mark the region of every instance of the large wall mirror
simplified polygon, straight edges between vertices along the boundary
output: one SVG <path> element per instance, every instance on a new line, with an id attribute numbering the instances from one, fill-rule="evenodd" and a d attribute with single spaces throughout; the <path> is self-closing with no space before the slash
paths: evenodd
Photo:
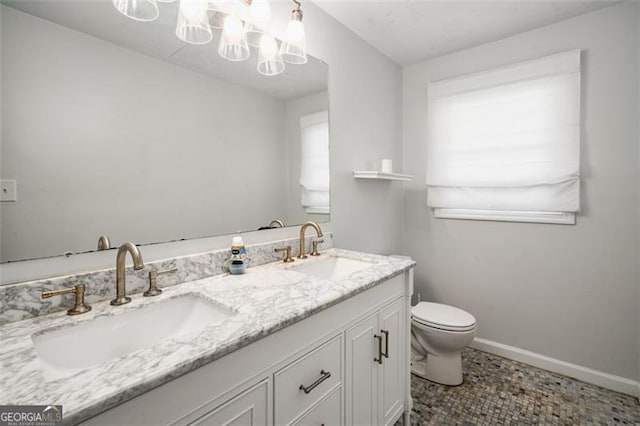
<path id="1" fill-rule="evenodd" d="M 126 241 L 144 244 L 219 235 L 268 227 L 276 218 L 289 227 L 310 220 L 329 221 L 328 180 L 328 65 L 310 56 L 306 65 L 288 65 L 283 73 L 269 78 L 256 72 L 256 49 L 252 48 L 250 60 L 234 63 L 217 56 L 217 31 L 212 42 L 203 46 L 187 45 L 174 36 L 178 3 L 159 3 L 160 19 L 152 22 L 135 22 L 116 12 L 111 0 L 76 1 L 1 1 L 2 150 L 0 179 L 17 181 L 16 201 L 0 202 L 0 262 L 6 262 L 96 250 L 99 235 L 107 235 L 115 247 Z M 305 153 L 305 138 L 326 140 L 326 161 L 308 157 L 316 155 L 315 148 Z M 318 168 L 326 167 L 327 181 L 312 175 L 309 188 L 300 184 L 306 172 L 316 173 Z"/>

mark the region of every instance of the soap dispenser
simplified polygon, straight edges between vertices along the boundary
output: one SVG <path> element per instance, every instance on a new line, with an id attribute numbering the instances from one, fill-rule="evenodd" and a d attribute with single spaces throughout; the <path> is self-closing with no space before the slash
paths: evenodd
<path id="1" fill-rule="evenodd" d="M 233 237 L 231 249 L 231 256 L 228 261 L 228 269 L 231 274 L 242 274 L 246 271 L 246 267 L 249 260 L 247 256 L 246 251 L 243 240 L 241 236 Z"/>

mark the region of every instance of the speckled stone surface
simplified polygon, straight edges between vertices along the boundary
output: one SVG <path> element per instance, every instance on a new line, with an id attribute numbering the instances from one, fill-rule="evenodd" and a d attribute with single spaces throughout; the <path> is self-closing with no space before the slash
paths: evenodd
<path id="1" fill-rule="evenodd" d="M 167 288 L 161 295 L 151 298 L 135 297 L 131 303 L 117 307 L 110 306 L 108 301 L 95 304 L 91 312 L 73 318 L 62 312 L 7 324 L 0 329 L 0 404 L 63 404 L 65 422 L 74 423 L 92 416 L 227 354 L 402 273 L 415 265 L 411 259 L 373 255 L 330 248 L 319 257 L 299 260 L 292 264 L 278 262 L 248 269 L 247 274 L 236 276 L 224 274 Z M 69 327 L 119 314 L 125 311 L 140 309 L 146 305 L 158 303 L 188 294 L 197 295 L 221 306 L 234 313 L 220 322 L 209 325 L 198 337 L 187 339 L 169 339 L 118 358 L 92 367 L 68 377 L 55 380 L 46 380 L 31 337 L 48 330 Z M 364 269 L 330 280 L 317 278 L 289 269 L 294 266 L 319 262 L 332 256 L 339 256 L 372 263 Z"/>
<path id="2" fill-rule="evenodd" d="M 115 266 L 116 251 L 114 251 L 114 268 L 89 272 L 18 283 L 0 287 L 0 325 L 33 317 L 66 310 L 73 305 L 73 294 L 45 299 L 41 298 L 41 291 L 54 290 L 73 286 L 80 283 L 85 283 L 86 287 L 85 299 L 89 304 L 114 298 L 116 277 Z M 226 262 L 229 257 L 229 249 L 221 249 L 213 251 L 148 263 L 140 270 L 126 269 L 126 283 L 127 295 L 142 293 L 148 285 L 148 275 L 151 270 L 163 270 L 177 268 L 177 273 L 163 276 L 158 281 L 159 286 L 164 288 L 187 282 L 217 275 L 227 272 Z M 299 239 L 295 238 L 247 246 L 247 254 L 250 259 L 250 266 L 257 266 L 278 260 L 282 257 L 282 253 L 274 253 L 273 248 L 292 245 L 293 256 L 297 254 Z M 333 239 L 331 233 L 327 233 L 319 245 L 320 250 L 331 248 Z M 307 237 L 305 246 L 310 247 L 313 237 Z M 144 259 L 144 247 L 140 248 Z M 127 265 L 131 262 L 127 257 Z"/>
<path id="3" fill-rule="evenodd" d="M 463 353 L 463 369 L 465 381 L 462 385 L 454 387 L 440 385 L 412 375 L 412 394 L 414 405 L 411 417 L 411 425 L 589 425 L 640 424 L 640 404 L 635 397 L 611 391 L 573 379 L 477 350 L 467 348 Z"/>

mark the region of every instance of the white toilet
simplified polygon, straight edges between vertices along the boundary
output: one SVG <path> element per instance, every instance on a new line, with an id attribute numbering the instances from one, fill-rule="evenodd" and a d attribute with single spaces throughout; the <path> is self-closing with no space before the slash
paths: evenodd
<path id="1" fill-rule="evenodd" d="M 427 302 L 420 302 L 411 309 L 411 330 L 412 340 L 411 369 L 412 373 L 428 380 L 446 385 L 460 385 L 463 381 L 461 355 L 462 350 L 470 344 L 474 338 L 476 327 L 476 320 L 472 315 L 463 310 L 443 304 Z"/>

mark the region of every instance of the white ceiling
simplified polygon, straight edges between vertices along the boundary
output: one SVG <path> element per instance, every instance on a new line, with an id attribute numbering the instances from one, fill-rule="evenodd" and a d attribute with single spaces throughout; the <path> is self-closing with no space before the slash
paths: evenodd
<path id="1" fill-rule="evenodd" d="M 591 11 L 617 3 L 613 0 L 508 0 L 496 1 L 474 0 L 314 0 L 316 4 L 385 55 L 400 65 L 409 65 L 431 58 L 496 40 L 567 19 Z"/>

